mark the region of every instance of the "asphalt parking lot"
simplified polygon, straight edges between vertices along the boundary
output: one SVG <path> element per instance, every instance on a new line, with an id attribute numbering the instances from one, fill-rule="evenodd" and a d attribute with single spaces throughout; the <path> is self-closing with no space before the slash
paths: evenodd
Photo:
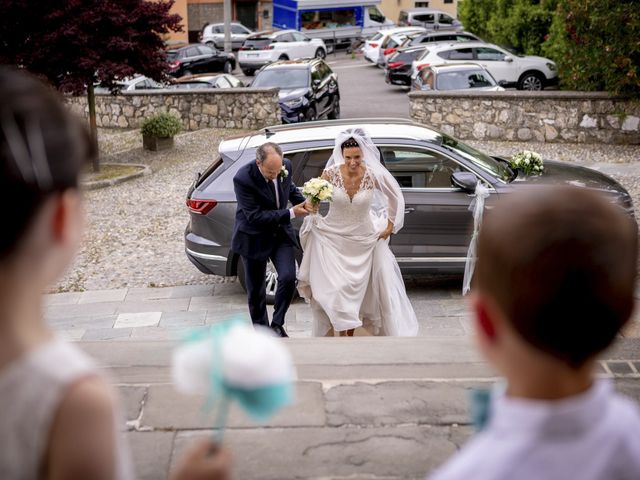
<path id="1" fill-rule="evenodd" d="M 336 53 L 328 55 L 327 62 L 332 69 L 337 73 L 341 96 L 341 118 L 350 118 L 383 117 L 409 118 L 409 100 L 407 95 L 408 89 L 386 83 L 384 79 L 384 70 L 377 67 L 365 60 L 362 55 L 356 55 L 355 59 L 341 50 Z M 246 84 L 255 77 L 245 77 L 238 67 L 233 73 Z"/>

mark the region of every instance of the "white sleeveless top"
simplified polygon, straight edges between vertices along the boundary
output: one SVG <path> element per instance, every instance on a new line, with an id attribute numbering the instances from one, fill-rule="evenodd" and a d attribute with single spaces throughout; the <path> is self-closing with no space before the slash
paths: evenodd
<path id="1" fill-rule="evenodd" d="M 27 354 L 10 364 L 0 372 L 0 480 L 34 480 L 40 477 L 49 436 L 55 415 L 68 388 L 83 377 L 100 375 L 94 362 L 76 347 L 59 339 L 54 339 L 36 350 Z M 116 479 L 132 478 L 130 463 L 124 453 L 120 442 L 116 449 Z"/>

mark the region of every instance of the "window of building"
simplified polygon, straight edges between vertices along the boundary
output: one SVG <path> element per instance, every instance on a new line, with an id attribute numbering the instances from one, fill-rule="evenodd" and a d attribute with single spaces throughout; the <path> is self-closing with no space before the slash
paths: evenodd
<path id="1" fill-rule="evenodd" d="M 429 3 L 428 1 L 424 2 L 425 1 L 420 2 L 416 1 L 418 2 L 415 2 L 415 8 L 427 8 L 429 7 Z"/>

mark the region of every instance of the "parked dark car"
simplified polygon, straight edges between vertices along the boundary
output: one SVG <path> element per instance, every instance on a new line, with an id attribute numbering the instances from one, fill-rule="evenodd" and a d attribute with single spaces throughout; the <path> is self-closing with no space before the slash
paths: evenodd
<path id="1" fill-rule="evenodd" d="M 279 143 L 293 167 L 293 180 L 299 187 L 308 179 L 319 176 L 332 152 L 337 134 L 348 127 L 361 127 L 367 130 L 380 150 L 386 166 L 401 185 L 405 198 L 405 213 L 404 228 L 396 235 L 392 236 L 390 245 L 403 273 L 463 273 L 473 221 L 469 208 L 478 180 L 488 186 L 491 195 L 486 199 L 489 209 L 497 198 L 520 188 L 531 188 L 551 184 L 578 185 L 604 193 L 633 215 L 632 198 L 619 183 L 603 174 L 586 168 L 546 159 L 544 175 L 522 178 L 510 169 L 505 159 L 487 155 L 447 135 L 407 120 L 394 119 L 348 120 L 270 127 L 246 136 L 223 141 L 219 146 L 219 155 L 208 169 L 199 175 L 188 191 L 187 198 L 190 219 L 185 231 L 186 254 L 191 262 L 204 273 L 226 276 L 238 275 L 242 283 L 244 273 L 239 258 L 230 248 L 236 208 L 236 202 L 232 179 L 240 167 L 255 160 L 256 147 L 267 141 Z M 277 281 L 274 270 L 270 269 L 266 276 L 267 292 L 272 300 Z M 298 229 L 302 221 L 295 218 L 294 225 Z M 328 205 L 323 205 L 321 211 L 326 212 Z"/>
<path id="2" fill-rule="evenodd" d="M 199 74 L 195 75 L 185 76 L 178 79 L 172 84 L 171 88 L 176 89 L 189 89 L 212 88 L 240 88 L 244 87 L 243 82 L 231 74 L 217 74 L 213 75 L 207 74 Z"/>
<path id="3" fill-rule="evenodd" d="M 204 73 L 219 72 L 230 73 L 236 68 L 236 60 L 233 54 L 217 50 L 209 46 L 200 44 L 192 44 L 176 49 L 167 50 L 167 56 L 170 67 L 169 74 L 175 77 L 180 77 L 197 73 Z"/>
<path id="4" fill-rule="evenodd" d="M 306 121 L 313 121 L 323 117 L 331 119 L 339 118 L 340 112 L 340 95 L 337 76 L 321 58 L 306 59 L 275 62 L 262 68 L 257 74 L 251 85 L 253 87 L 276 87 L 280 89 L 279 96 L 283 123 L 294 123 Z"/>
<path id="5" fill-rule="evenodd" d="M 389 58 L 385 71 L 385 79 L 387 83 L 395 85 L 407 86 L 411 86 L 412 62 L 420 57 L 426 49 L 426 46 L 419 46 L 410 47 L 402 49 L 395 53 Z"/>

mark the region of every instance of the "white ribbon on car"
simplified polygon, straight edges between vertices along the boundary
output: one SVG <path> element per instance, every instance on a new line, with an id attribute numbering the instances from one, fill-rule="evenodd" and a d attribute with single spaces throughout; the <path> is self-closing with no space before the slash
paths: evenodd
<path id="1" fill-rule="evenodd" d="M 474 225 L 473 232 L 469 246 L 466 260 L 462 292 L 464 296 L 470 290 L 470 286 L 476 262 L 476 249 L 477 239 L 481 224 L 484 210 L 485 200 L 490 194 L 488 188 L 478 181 L 475 189 L 474 198 L 469 207 L 469 210 L 473 210 Z"/>

